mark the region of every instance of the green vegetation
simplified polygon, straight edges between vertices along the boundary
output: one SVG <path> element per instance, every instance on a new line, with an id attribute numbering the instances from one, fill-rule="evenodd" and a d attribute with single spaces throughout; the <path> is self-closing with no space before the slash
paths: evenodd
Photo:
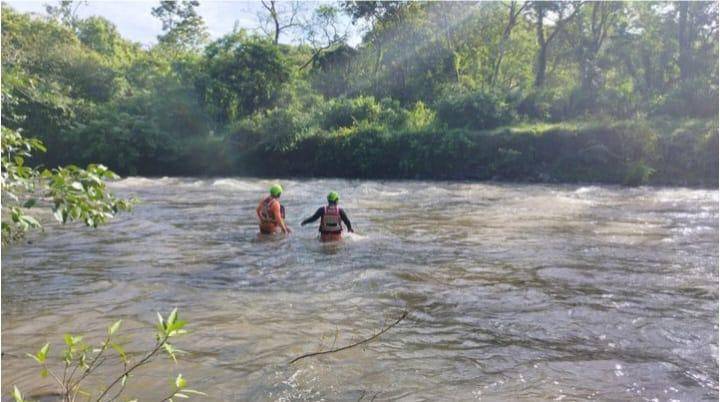
<path id="1" fill-rule="evenodd" d="M 23 138 L 17 131 L 2 126 L 2 154 L 0 158 L 2 165 L 2 243 L 5 244 L 23 237 L 30 228 L 42 228 L 40 221 L 28 213 L 30 209 L 41 203 L 51 203 L 53 215 L 58 222 L 65 223 L 77 220 L 84 222 L 87 226 L 96 227 L 114 216 L 117 212 L 130 210 L 135 201 L 116 198 L 106 190 L 105 180 L 117 179 L 117 175 L 102 165 L 89 164 L 85 170 L 73 165 L 51 169 L 40 170 L 26 165 L 26 159 L 31 157 L 33 151 L 45 151 L 45 147 L 40 140 Z"/>
<path id="2" fill-rule="evenodd" d="M 282 20 L 298 10 L 289 3 L 265 2 L 268 14 L 262 18 L 267 36 L 236 30 L 211 42 L 194 1 L 162 2 L 151 11 L 162 21 L 164 31 L 156 45 L 148 49 L 121 38 L 113 24 L 100 17 L 77 19 L 67 1 L 50 8 L 47 19 L 21 14 L 2 6 L 2 126 L 42 140 L 50 151 L 31 160 L 47 166 L 101 162 L 121 174 L 168 175 L 305 175 L 379 178 L 430 178 L 550 181 L 593 181 L 629 184 L 717 185 L 718 47 L 718 5 L 714 2 L 495 2 L 463 3 L 347 2 L 321 6 L 288 22 Z M 359 46 L 350 47 L 339 16 L 344 13 L 355 24 L 367 27 Z M 291 32 L 303 42 L 297 46 L 278 43 Z"/>
<path id="3" fill-rule="evenodd" d="M 129 379 L 143 366 L 149 363 L 159 354 L 165 352 L 175 363 L 177 354 L 183 352 L 168 342 L 170 338 L 185 334 L 186 321 L 180 320 L 176 308 L 165 318 L 158 313 L 158 323 L 155 336 L 156 341 L 153 347 L 134 361 L 128 355 L 118 341 L 116 334 L 121 325 L 121 321 L 117 321 L 107 328 L 107 332 L 102 342 L 95 346 L 83 342 L 84 336 L 68 334 L 64 336 L 65 347 L 58 363 L 62 368 L 62 374 L 53 369 L 54 362 L 50 361 L 50 344 L 46 343 L 34 354 L 26 354 L 41 367 L 40 376 L 44 378 L 50 376 L 56 383 L 62 400 L 68 402 L 77 400 L 78 398 L 101 401 L 106 397 L 110 400 L 117 400 L 124 392 Z M 80 385 L 97 372 L 108 360 L 114 351 L 121 366 L 118 370 L 120 374 L 110 379 L 108 384 L 95 392 Z M 201 392 L 187 388 L 187 380 L 179 373 L 172 383 L 173 387 L 162 401 L 171 401 L 175 398 L 187 399 L 191 395 L 206 395 Z M 20 390 L 15 386 L 12 395 L 16 402 L 23 402 L 24 400 Z"/>

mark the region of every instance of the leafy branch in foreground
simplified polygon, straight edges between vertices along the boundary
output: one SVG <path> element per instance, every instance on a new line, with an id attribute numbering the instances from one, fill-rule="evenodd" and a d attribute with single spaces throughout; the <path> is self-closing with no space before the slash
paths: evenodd
<path id="1" fill-rule="evenodd" d="M 116 174 L 103 165 L 92 164 L 83 169 L 73 165 L 51 169 L 40 170 L 26 165 L 26 159 L 31 158 L 34 151 L 45 152 L 46 149 L 40 140 L 25 138 L 17 131 L 2 126 L 1 148 L 2 224 L 2 244 L 21 239 L 30 228 L 38 229 L 43 227 L 37 219 L 25 212 L 37 204 L 39 199 L 44 199 L 52 203 L 53 214 L 57 221 L 64 223 L 76 220 L 82 221 L 88 226 L 96 227 L 111 218 L 120 211 L 130 210 L 136 201 L 117 198 L 107 191 L 105 181 L 120 178 Z"/>
<path id="2" fill-rule="evenodd" d="M 186 321 L 180 320 L 176 308 L 165 318 L 159 313 L 155 336 L 156 340 L 155 345 L 134 363 L 128 356 L 121 345 L 116 340 L 116 334 L 123 321 L 117 321 L 108 327 L 106 335 L 101 344 L 94 347 L 82 341 L 84 336 L 67 334 L 64 337 L 65 348 L 62 354 L 62 374 L 51 369 L 48 364 L 50 344 L 46 343 L 34 354 L 26 354 L 41 366 L 40 376 L 44 378 L 50 376 L 57 384 L 59 392 L 64 402 L 75 402 L 80 395 L 89 401 L 115 401 L 124 393 L 129 378 L 138 368 L 149 363 L 163 351 L 176 363 L 176 355 L 183 352 L 169 342 L 169 338 L 185 334 Z M 110 359 L 111 348 L 115 352 L 122 366 L 121 374 L 115 377 L 96 394 L 82 387 L 83 382 Z M 179 373 L 173 382 L 174 388 L 162 401 L 173 401 L 173 398 L 187 398 L 191 395 L 206 395 L 202 392 L 187 388 L 187 380 Z M 14 387 L 12 395 L 15 402 L 25 401 L 19 389 Z"/>

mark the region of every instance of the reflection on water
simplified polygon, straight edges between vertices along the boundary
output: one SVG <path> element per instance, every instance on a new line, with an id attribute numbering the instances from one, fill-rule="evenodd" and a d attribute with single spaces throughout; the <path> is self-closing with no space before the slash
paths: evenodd
<path id="1" fill-rule="evenodd" d="M 191 333 L 177 344 L 187 352 L 177 366 L 156 363 L 131 382 L 130 394 L 157 397 L 164 395 L 172 372 L 182 372 L 194 388 L 207 391 L 211 400 L 415 400 L 596 399 L 681 400 L 717 399 L 718 192 L 702 190 L 532 185 L 316 180 L 283 181 L 284 201 L 294 236 L 258 237 L 254 209 L 271 181 L 250 179 L 159 179 L 131 178 L 112 185 L 117 193 L 137 195 L 143 202 L 134 212 L 94 231 L 76 226 L 53 228 L 33 238 L 33 243 L 5 249 L 2 258 L 3 390 L 15 383 L 31 395 L 50 391 L 50 381 L 38 380 L 33 362 L 21 356 L 48 341 L 60 341 L 65 330 L 102 334 L 106 325 L 121 317 L 128 350 L 139 350 L 152 342 L 153 313 L 177 306 L 190 322 Z M 358 233 L 335 245 L 318 242 L 316 226 L 299 227 L 300 220 L 316 211 L 331 188 L 338 191 Z M 407 309 L 411 316 L 377 342 L 340 353 L 304 360 L 290 367 L 287 362 L 297 355 L 366 338 Z"/>

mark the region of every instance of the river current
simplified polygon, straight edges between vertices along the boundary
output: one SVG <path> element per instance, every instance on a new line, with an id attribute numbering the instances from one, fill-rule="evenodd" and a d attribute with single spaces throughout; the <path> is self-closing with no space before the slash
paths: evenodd
<path id="1" fill-rule="evenodd" d="M 86 333 L 86 340 L 99 340 L 110 323 L 122 318 L 121 341 L 131 354 L 152 346 L 156 310 L 166 313 L 177 306 L 190 332 L 174 342 L 184 352 L 176 365 L 162 356 L 129 380 L 128 395 L 145 400 L 159 399 L 170 390 L 170 378 L 181 372 L 191 387 L 209 394 L 201 400 L 596 400 L 718 400 L 718 190 L 603 186 L 341 180 L 281 180 L 285 190 L 282 199 L 293 236 L 258 237 L 254 208 L 273 181 L 257 179 L 128 178 L 110 185 L 119 196 L 136 195 L 142 202 L 132 211 L 95 230 L 78 225 L 54 226 L 2 251 L 2 385 L 5 393 L 15 385 L 34 398 L 54 391 L 50 379 L 40 379 L 35 363 L 24 355 L 51 341 L 51 354 L 59 354 L 64 332 Z M 357 232 L 337 244 L 320 244 L 316 224 L 300 228 L 299 222 L 321 206 L 328 191 L 336 190 Z M 409 316 L 374 342 L 349 350 L 287 363 L 301 354 L 339 347 L 369 337 L 396 319 L 406 310 Z"/>

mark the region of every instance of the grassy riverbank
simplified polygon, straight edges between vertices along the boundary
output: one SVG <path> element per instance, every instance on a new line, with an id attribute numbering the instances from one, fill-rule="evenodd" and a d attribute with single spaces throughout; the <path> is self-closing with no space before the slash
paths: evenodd
<path id="1" fill-rule="evenodd" d="M 492 180 L 555 182 L 595 182 L 634 185 L 645 184 L 703 186 L 718 186 L 718 130 L 716 120 L 704 119 L 640 119 L 615 121 L 606 120 L 578 121 L 558 123 L 526 123 L 501 127 L 489 130 L 451 129 L 434 127 L 412 130 L 408 129 L 393 131 L 380 125 L 364 124 L 330 132 L 319 131 L 299 139 L 283 149 L 276 149 L 263 142 L 234 144 L 239 153 L 234 155 L 236 166 L 233 170 L 260 175 L 290 175 L 377 178 L 414 178 Z"/>

